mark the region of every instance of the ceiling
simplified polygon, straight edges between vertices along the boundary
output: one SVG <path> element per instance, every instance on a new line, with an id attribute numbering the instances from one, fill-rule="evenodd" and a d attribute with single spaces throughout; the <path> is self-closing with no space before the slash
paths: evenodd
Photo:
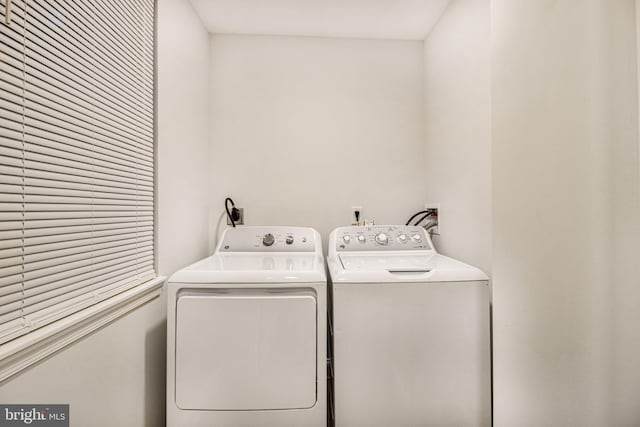
<path id="1" fill-rule="evenodd" d="M 209 31 L 213 33 L 334 37 L 388 39 L 424 40 L 451 0 L 190 0 Z"/>

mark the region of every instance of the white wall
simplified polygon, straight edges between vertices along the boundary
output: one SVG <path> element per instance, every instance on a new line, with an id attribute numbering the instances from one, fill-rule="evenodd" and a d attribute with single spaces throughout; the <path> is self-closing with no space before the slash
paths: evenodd
<path id="1" fill-rule="evenodd" d="M 224 197 L 230 194 L 238 205 L 245 208 L 247 223 L 257 225 L 306 225 L 318 228 L 325 240 L 333 227 L 350 224 L 351 205 L 364 205 L 364 215 L 380 223 L 398 223 L 423 206 L 426 183 L 423 178 L 422 101 L 422 42 L 254 36 L 212 35 L 211 40 L 210 120 L 211 126 L 210 163 L 212 167 L 212 217 L 216 221 L 222 211 Z"/>
<path id="2" fill-rule="evenodd" d="M 479 267 L 490 275 L 491 269 L 491 105 L 490 5 L 489 0 L 453 0 L 424 43 L 424 93 L 425 155 L 424 159 L 426 202 L 440 204 L 441 235 L 434 238 L 434 242 L 441 252 Z"/>
<path id="3" fill-rule="evenodd" d="M 638 153 L 633 1 L 619 0 L 557 1 L 553 2 L 493 0 L 492 7 L 493 190 L 494 406 L 495 426 L 633 426 L 639 424 L 640 347 L 638 337 L 638 249 Z"/>
<path id="4" fill-rule="evenodd" d="M 607 54 L 607 60 L 611 76 L 607 89 L 609 96 L 608 112 L 611 125 L 607 135 L 611 153 L 609 161 L 611 173 L 610 179 L 611 221 L 611 244 L 613 259 L 612 283 L 606 290 L 612 294 L 610 307 L 611 325 L 609 368 L 611 372 L 611 392 L 610 425 L 630 427 L 640 425 L 640 367 L 638 363 L 640 355 L 640 249 L 640 179 L 638 125 L 638 82 L 636 25 L 633 2 L 615 1 L 607 9 L 608 16 L 607 31 L 609 36 Z"/>
<path id="5" fill-rule="evenodd" d="M 208 36 L 187 0 L 158 0 L 158 143 L 157 154 L 158 190 L 157 194 L 158 216 L 158 269 L 161 274 L 169 275 L 177 269 L 206 255 L 208 239 L 207 198 L 207 134 Z M 126 426 L 141 426 L 156 427 L 164 425 L 165 404 L 166 308 L 164 298 L 158 298 L 56 354 L 39 364 L 0 385 L 0 403 L 69 403 L 71 407 L 71 425 L 99 427 Z"/>
<path id="6" fill-rule="evenodd" d="M 117 426 L 137 426 L 156 427 L 164 425 L 166 327 L 163 320 L 166 310 L 159 298 L 149 303 L 121 318 L 0 385 L 0 401 L 4 403 L 28 404 L 32 403 L 55 404 L 70 404 L 70 426 L 112 427 Z"/>
<path id="7" fill-rule="evenodd" d="M 179 269 L 207 255 L 208 241 L 209 160 L 208 134 L 209 104 L 208 92 L 209 36 L 188 0 L 159 0 L 158 44 L 158 183 L 158 260 L 160 273 L 168 276 Z"/>

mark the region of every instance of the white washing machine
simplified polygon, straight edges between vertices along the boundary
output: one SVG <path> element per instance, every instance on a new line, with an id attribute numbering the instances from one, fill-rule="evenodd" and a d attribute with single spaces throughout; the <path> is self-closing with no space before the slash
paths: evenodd
<path id="1" fill-rule="evenodd" d="M 478 269 L 436 253 L 427 232 L 421 227 L 410 226 L 339 227 L 330 234 L 328 262 L 333 299 L 333 350 L 335 421 L 337 427 L 479 426 L 489 427 L 491 423 L 490 306 L 490 293 L 487 276 Z"/>
<path id="2" fill-rule="evenodd" d="M 219 426 L 224 427 L 326 427 L 326 280 L 320 235 L 311 228 L 289 227 L 245 227 L 227 229 L 221 238 L 214 255 L 175 273 L 168 282 L 167 347 L 167 427 Z"/>

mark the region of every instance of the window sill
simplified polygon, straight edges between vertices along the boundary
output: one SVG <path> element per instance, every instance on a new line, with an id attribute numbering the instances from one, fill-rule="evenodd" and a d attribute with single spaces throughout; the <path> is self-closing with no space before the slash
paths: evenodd
<path id="1" fill-rule="evenodd" d="M 165 277 L 158 277 L 152 280 L 111 298 L 38 329 L 4 344 L 0 345 L 0 382 L 4 381 L 25 369 L 111 322 L 160 295 L 162 286 L 166 279 Z"/>

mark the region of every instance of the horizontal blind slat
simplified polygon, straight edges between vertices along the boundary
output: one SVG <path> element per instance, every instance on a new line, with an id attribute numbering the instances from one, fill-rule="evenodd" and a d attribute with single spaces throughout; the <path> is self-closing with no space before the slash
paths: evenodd
<path id="1" fill-rule="evenodd" d="M 25 236 L 24 239 L 25 253 L 30 253 L 29 248 L 33 246 L 37 246 L 54 243 L 58 243 L 78 241 L 85 241 L 88 239 L 92 239 L 92 241 L 97 242 L 103 239 L 109 239 L 115 236 L 127 236 L 132 233 L 136 233 L 140 235 L 145 235 L 153 232 L 153 226 L 142 226 L 138 227 L 135 227 L 119 229 L 98 230 L 63 234 L 56 234 L 40 236 Z"/>
<path id="2" fill-rule="evenodd" d="M 25 319 L 35 327 L 45 324 L 106 299 L 111 295 L 102 295 L 97 293 L 95 289 L 102 288 L 102 284 L 91 284 L 56 298 L 47 299 L 37 304 L 34 304 L 25 310 Z M 132 288 L 137 285 L 144 283 L 144 279 L 127 277 L 116 283 L 119 288 L 116 294 Z"/>
<path id="3" fill-rule="evenodd" d="M 76 183 L 84 185 L 94 185 L 109 188 L 117 188 L 135 190 L 139 189 L 142 191 L 153 192 L 153 184 L 149 182 L 126 182 L 122 180 L 115 180 L 106 178 L 102 176 L 85 176 L 77 174 L 69 174 L 64 168 L 56 169 L 58 171 L 52 171 L 50 167 L 46 170 L 41 170 L 32 168 L 27 171 L 28 175 L 25 178 L 25 182 L 29 182 L 30 179 L 40 179 L 54 181 L 61 181 L 71 184 Z M 0 165 L 0 173 L 7 175 L 18 176 L 22 176 L 22 170 L 17 168 L 11 168 Z"/>
<path id="4" fill-rule="evenodd" d="M 22 292 L 18 292 L 10 294 L 4 294 L 0 298 L 0 317 L 12 312 L 18 315 L 11 318 L 13 319 L 21 316 L 22 301 L 23 297 Z"/>
<path id="5" fill-rule="evenodd" d="M 91 183 L 71 182 L 37 178 L 25 177 L 24 184 L 31 189 L 33 194 L 49 194 L 54 191 L 58 194 L 65 194 L 69 195 L 84 194 L 88 192 L 92 192 L 98 196 L 95 197 L 103 197 L 108 198 L 112 195 L 121 195 L 126 198 L 133 196 L 139 196 L 143 200 L 152 199 L 154 195 L 153 190 L 145 189 L 132 184 L 129 188 L 103 185 L 99 185 L 97 179 Z M 1 182 L 7 185 L 22 185 L 22 181 L 18 181 L 16 177 L 7 177 L 7 180 Z"/>
<path id="6" fill-rule="evenodd" d="M 63 196 L 73 198 L 86 198 L 98 200 L 104 199 L 109 200 L 136 201 L 152 202 L 153 198 L 152 194 L 138 194 L 134 191 L 125 192 L 123 191 L 117 192 L 95 191 L 87 190 L 83 188 L 47 187 L 40 187 L 28 186 L 29 192 L 32 196 Z M 21 192 L 21 187 L 14 185 L 6 185 L 0 184 L 0 190 L 5 187 L 7 192 Z"/>
<path id="7" fill-rule="evenodd" d="M 41 177 L 43 172 L 55 173 L 65 177 L 64 181 L 72 181 L 77 178 L 81 182 L 91 179 L 103 181 L 105 185 L 126 184 L 136 186 L 142 186 L 148 189 L 153 188 L 153 178 L 144 176 L 137 177 L 137 176 L 132 177 L 107 173 L 91 171 L 77 167 L 70 162 L 65 165 L 61 165 L 50 163 L 46 163 L 42 160 L 47 160 L 31 153 L 25 152 L 25 177 Z"/>
<path id="8" fill-rule="evenodd" d="M 138 246 L 136 241 L 134 240 L 127 244 L 114 245 L 98 249 L 93 246 L 84 251 L 74 253 L 60 257 L 46 259 L 30 262 L 28 263 L 30 267 L 31 271 L 43 271 L 44 269 L 61 265 L 69 265 L 69 263 L 82 261 L 105 255 L 109 255 L 119 253 L 123 253 L 130 250 L 137 250 Z"/>
<path id="9" fill-rule="evenodd" d="M 0 343 L 6 342 L 24 334 L 28 332 L 24 327 L 24 321 L 22 317 L 22 312 L 20 310 L 16 311 L 10 312 L 4 315 L 0 316 Z"/>
<path id="10" fill-rule="evenodd" d="M 60 282 L 61 286 L 57 288 L 52 288 L 42 293 L 36 293 L 26 298 L 23 310 L 26 319 L 36 320 L 54 313 L 45 309 L 57 305 L 56 309 L 63 308 L 69 304 L 69 298 L 80 297 L 88 295 L 90 299 L 104 299 L 106 293 L 112 288 L 114 283 L 119 287 L 125 286 L 131 287 L 150 279 L 136 275 L 136 268 L 130 260 L 119 265 L 110 265 L 105 267 L 100 270 L 100 281 L 96 283 L 96 278 L 91 276 L 91 274 L 86 274 L 74 278 L 75 281 Z"/>
<path id="11" fill-rule="evenodd" d="M 23 78 L 23 70 L 15 67 L 13 58 L 6 58 L 4 62 L 0 62 L 3 64 L 2 73 L 0 76 L 0 99 L 18 104 L 22 104 L 22 98 L 24 97 Z"/>
<path id="12" fill-rule="evenodd" d="M 88 275 L 92 277 L 99 277 L 94 273 L 102 268 L 123 266 L 130 262 L 136 264 L 137 255 L 134 252 L 133 254 L 120 257 L 105 257 L 92 264 L 76 266 L 69 270 L 65 270 L 54 273 L 50 276 L 41 277 L 39 276 L 30 278 L 24 280 L 25 308 L 28 306 L 29 297 L 39 293 L 39 288 L 44 285 L 53 288 L 63 284 L 74 283 L 78 277 L 83 277 L 83 275 Z"/>
<path id="13" fill-rule="evenodd" d="M 131 257 L 135 258 L 137 249 L 133 248 L 119 252 L 111 252 L 100 255 L 93 255 L 88 258 L 80 259 L 65 263 L 53 265 L 42 268 L 32 265 L 25 266 L 24 278 L 25 290 L 25 295 L 30 295 L 32 287 L 51 286 L 58 280 L 76 276 L 82 273 L 94 271 L 96 266 L 103 265 L 113 261 L 114 263 L 123 262 L 127 260 Z"/>
<path id="14" fill-rule="evenodd" d="M 53 220 L 78 218 L 82 219 L 90 217 L 87 213 L 87 211 L 71 211 L 47 211 L 43 212 L 39 211 L 25 211 L 24 216 L 26 223 L 30 220 Z M 154 214 L 152 209 L 148 211 L 101 211 L 93 212 L 93 217 L 102 220 L 102 218 L 127 217 L 129 216 L 138 215 L 145 216 Z"/>
<path id="15" fill-rule="evenodd" d="M 20 273 L 21 274 L 16 274 L 3 277 L 0 278 L 0 287 L 3 291 L 3 293 L 5 289 L 9 289 L 10 286 L 15 286 L 19 285 L 21 288 L 22 284 L 22 274 Z"/>
<path id="16" fill-rule="evenodd" d="M 0 219 L 0 232 L 22 230 L 23 226 L 23 222 L 21 221 L 1 221 Z"/>
<path id="17" fill-rule="evenodd" d="M 97 228 L 102 227 L 116 226 L 133 223 L 144 223 L 153 224 L 153 215 L 148 215 L 146 216 L 137 216 L 96 218 L 92 217 L 66 219 L 32 220 L 25 223 L 25 232 L 36 231 L 34 230 L 64 227 L 68 227 L 87 226 L 91 225 Z M 17 224 L 21 224 L 19 221 Z"/>
<path id="18" fill-rule="evenodd" d="M 149 178 L 153 179 L 153 171 L 143 169 L 137 165 L 131 166 L 122 166 L 118 164 L 111 163 L 87 157 L 68 152 L 53 149 L 29 142 L 25 142 L 24 157 L 29 160 L 39 161 L 45 164 L 53 164 L 72 167 L 78 169 L 97 172 L 108 176 L 112 175 L 118 177 L 122 177 L 134 179 Z M 17 155 L 23 155 L 20 151 Z"/>
<path id="19" fill-rule="evenodd" d="M 41 111 L 47 113 L 47 109 L 59 114 L 63 114 L 81 121 L 89 121 L 97 133 L 108 136 L 112 136 L 116 139 L 121 140 L 131 140 L 143 144 L 151 139 L 151 135 L 142 135 L 131 131 L 116 120 L 110 120 L 102 119 L 95 114 L 95 107 L 91 105 L 84 105 L 84 101 L 57 94 L 55 86 L 48 84 L 40 84 L 42 88 L 31 82 L 32 79 L 28 76 L 24 90 L 25 97 L 31 101 L 36 105 L 42 106 Z M 22 88 L 18 88 L 15 92 L 22 93 Z"/>
<path id="20" fill-rule="evenodd" d="M 11 259 L 15 257 L 22 257 L 23 252 L 22 247 L 10 247 L 8 248 L 0 249 L 0 259 L 7 260 L 6 263 L 12 262 Z"/>
<path id="21" fill-rule="evenodd" d="M 21 229 L 16 229 L 12 230 L 0 230 L 0 241 L 12 241 L 15 239 L 21 239 L 23 234 Z"/>
<path id="22" fill-rule="evenodd" d="M 22 247 L 12 248 L 11 249 L 14 253 L 10 253 L 6 250 L 0 251 L 0 267 L 2 268 L 16 266 L 21 266 L 23 261 L 22 254 Z"/>
<path id="23" fill-rule="evenodd" d="M 136 161 L 147 162 L 152 159 L 151 151 L 147 149 L 138 149 L 132 144 L 113 139 L 101 137 L 99 138 L 85 130 L 77 132 L 73 129 L 73 125 L 61 126 L 49 122 L 36 112 L 31 112 L 24 117 L 26 127 L 25 131 L 26 139 L 35 144 L 41 141 L 51 140 L 65 143 L 82 148 L 86 149 L 88 144 L 104 148 L 106 150 L 114 150 L 119 154 L 129 156 Z"/>
<path id="24" fill-rule="evenodd" d="M 6 107 L 7 103 L 1 101 L 0 103 L 3 107 L 3 113 L 0 117 L 0 137 L 11 140 L 15 139 L 18 134 L 20 142 L 22 140 L 23 128 L 23 110 L 22 101 L 21 99 L 20 111 L 16 113 L 9 111 Z M 11 143 L 11 141 L 3 141 L 3 143 Z"/>
<path id="25" fill-rule="evenodd" d="M 70 234 L 74 234 L 82 232 L 102 231 L 115 230 L 128 232 L 129 231 L 139 231 L 145 229 L 152 229 L 153 225 L 153 221 L 149 221 L 139 222 L 134 220 L 130 222 L 122 222 L 94 225 L 94 224 L 57 227 L 30 228 L 24 230 L 24 237 L 25 239 L 37 237 L 50 236 L 61 236 Z M 22 230 L 17 231 L 11 231 L 17 235 L 23 236 Z"/>
<path id="26" fill-rule="evenodd" d="M 133 159 L 125 154 L 100 147 L 93 144 L 89 147 L 76 143 L 69 144 L 52 139 L 48 139 L 32 136 L 29 138 L 31 151 L 47 154 L 54 154 L 59 157 L 77 158 L 81 160 L 91 158 L 95 164 L 104 166 L 111 165 L 116 168 L 126 170 L 132 170 L 153 171 L 153 165 L 149 159 Z"/>
<path id="27" fill-rule="evenodd" d="M 21 263 L 17 263 L 15 264 L 11 264 L 7 266 L 0 268 L 0 278 L 16 277 L 22 273 L 22 265 Z"/>
<path id="28" fill-rule="evenodd" d="M 48 126 L 52 126 L 59 130 L 63 130 L 82 140 L 89 138 L 92 140 L 99 141 L 110 146 L 114 145 L 123 149 L 131 152 L 143 158 L 153 152 L 152 148 L 134 141 L 117 138 L 114 134 L 108 135 L 91 125 L 68 115 L 61 119 L 54 110 L 49 109 L 45 106 L 36 103 L 27 97 L 25 100 L 25 124 L 38 127 L 46 130 Z"/>
<path id="29" fill-rule="evenodd" d="M 96 243 L 89 241 L 84 245 L 76 245 L 64 248 L 56 247 L 52 249 L 44 251 L 29 253 L 24 256 L 25 263 L 34 263 L 46 260 L 53 260 L 67 256 L 81 254 L 93 250 L 98 250 L 112 248 L 116 248 L 122 245 L 135 244 L 140 246 L 140 247 L 148 245 L 149 247 L 153 247 L 153 235 L 138 238 L 134 236 L 123 239 L 115 239 L 111 241 L 105 241 Z"/>
<path id="30" fill-rule="evenodd" d="M 85 239 L 81 239 L 59 240 L 30 245 L 24 247 L 25 259 L 30 255 L 73 248 L 77 246 L 82 246 L 92 244 L 98 244 L 110 242 L 116 242 L 134 238 L 145 239 L 143 238 L 153 237 L 153 232 L 149 231 L 149 232 L 114 234 L 106 234 L 98 237 L 92 241 L 90 236 L 85 236 Z"/>

